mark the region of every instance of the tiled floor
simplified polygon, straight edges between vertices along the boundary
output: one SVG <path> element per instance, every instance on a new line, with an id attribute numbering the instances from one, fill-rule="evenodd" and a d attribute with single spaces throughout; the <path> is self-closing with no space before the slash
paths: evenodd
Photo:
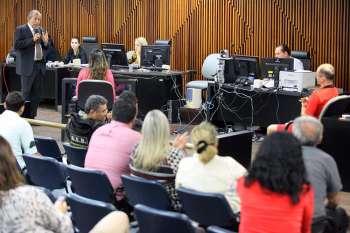
<path id="1" fill-rule="evenodd" d="M 37 119 L 42 120 L 44 120 L 54 122 L 60 122 L 61 117 L 60 113 L 49 106 L 44 106 L 39 108 Z M 60 147 L 62 150 L 61 139 L 61 131 L 58 129 L 56 129 L 48 127 L 37 126 L 33 126 L 34 135 L 49 136 L 55 139 L 59 142 Z M 346 192 L 342 192 L 341 195 L 341 206 L 342 206 L 346 209 L 348 214 L 350 214 L 350 193 Z M 260 143 L 253 143 L 252 154 L 252 158 L 255 155 Z"/>

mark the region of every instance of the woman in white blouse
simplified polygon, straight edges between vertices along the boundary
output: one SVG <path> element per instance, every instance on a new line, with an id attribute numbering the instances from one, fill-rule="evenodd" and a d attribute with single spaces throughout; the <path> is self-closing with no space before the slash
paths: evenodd
<path id="1" fill-rule="evenodd" d="M 67 206 L 65 202 L 59 201 L 53 204 L 47 196 L 42 191 L 35 187 L 24 184 L 24 179 L 16 167 L 16 162 L 15 157 L 8 142 L 0 135 L 0 233 L 11 232 L 11 233 L 38 232 L 43 232 L 47 233 L 51 232 L 60 233 L 74 233 L 72 223 L 68 215 L 66 215 L 67 210 Z"/>
<path id="2" fill-rule="evenodd" d="M 217 155 L 218 153 L 218 145 L 217 132 L 214 126 L 207 122 L 203 122 L 194 128 L 191 133 L 191 140 L 194 145 L 196 153 L 191 157 L 184 158 L 180 162 L 176 176 L 176 188 L 181 187 L 192 189 L 197 191 L 215 193 L 220 193 L 225 196 L 233 211 L 236 213 L 240 211 L 240 201 L 236 189 L 237 179 L 246 173 L 246 169 L 231 157 L 225 157 Z"/>

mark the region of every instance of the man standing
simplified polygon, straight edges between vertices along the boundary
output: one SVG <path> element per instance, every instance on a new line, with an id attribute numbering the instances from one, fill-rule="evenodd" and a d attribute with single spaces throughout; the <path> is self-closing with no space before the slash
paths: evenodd
<path id="1" fill-rule="evenodd" d="M 48 32 L 43 32 L 43 30 L 40 26 L 42 14 L 36 10 L 31 10 L 27 17 L 28 23 L 17 27 L 14 36 L 14 47 L 16 51 L 16 73 L 21 76 L 22 94 L 26 101 L 30 101 L 30 115 L 33 119 L 37 114 L 37 109 L 40 103 L 41 89 L 41 79 L 45 72 L 45 62 L 43 54 L 43 49 L 48 47 Z"/>

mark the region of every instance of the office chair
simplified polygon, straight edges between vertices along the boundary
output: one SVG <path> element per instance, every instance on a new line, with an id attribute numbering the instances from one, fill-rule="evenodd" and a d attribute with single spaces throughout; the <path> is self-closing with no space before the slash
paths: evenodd
<path id="1" fill-rule="evenodd" d="M 46 188 L 50 190 L 59 189 L 65 188 L 68 193 L 66 182 L 67 176 L 66 170 L 64 165 L 53 158 L 35 155 L 23 155 L 23 158 L 26 164 L 27 172 L 27 177 L 31 183 L 37 186 L 41 186 Z"/>
<path id="2" fill-rule="evenodd" d="M 162 210 L 152 208 L 138 203 L 135 207 L 134 212 L 140 229 L 139 233 L 180 233 L 178 232 L 185 233 L 195 233 L 195 229 L 192 225 L 191 220 L 185 215 L 180 213 Z"/>
<path id="3" fill-rule="evenodd" d="M 112 204 L 94 200 L 80 196 L 76 194 L 71 193 L 67 195 L 67 201 L 72 213 L 72 218 L 74 226 L 79 230 L 75 232 L 87 233 L 104 217 L 116 209 Z"/>
<path id="4" fill-rule="evenodd" d="M 80 83 L 78 89 L 77 98 L 73 98 L 73 101 L 76 101 L 77 107 L 77 109 L 84 109 L 86 101 L 91 95 L 100 95 L 106 98 L 108 102 L 107 105 L 108 110 L 112 110 L 113 105 L 114 101 L 113 94 L 113 89 L 112 85 L 108 82 L 103 80 L 85 80 L 81 82 Z"/>
<path id="5" fill-rule="evenodd" d="M 98 40 L 96 36 L 83 36 L 82 38 L 82 42 L 81 46 L 85 51 L 89 58 L 91 53 L 91 52 L 99 48 Z"/>
<path id="6" fill-rule="evenodd" d="M 63 143 L 63 145 L 64 148 L 67 156 L 67 160 L 68 164 L 71 164 L 80 167 L 84 167 L 84 164 L 87 151 L 87 148 L 85 148 L 74 146 L 67 142 Z"/>
<path id="7" fill-rule="evenodd" d="M 121 177 L 125 192 L 129 202 L 133 207 L 137 204 L 143 204 L 155 208 L 163 210 L 171 210 L 171 203 L 169 195 L 166 190 L 159 182 L 152 180 L 148 180 L 140 177 L 136 177 L 132 176 L 122 175 Z"/>
<path id="8" fill-rule="evenodd" d="M 57 143 L 54 139 L 50 137 L 40 136 L 35 136 L 34 138 L 37 149 L 40 154 L 44 156 L 53 158 L 60 162 L 62 162 L 62 155 L 65 154 L 61 152 Z"/>
<path id="9" fill-rule="evenodd" d="M 328 101 L 326 105 L 323 108 L 319 116 L 319 118 L 321 121 L 323 117 L 334 116 L 340 116 L 348 111 L 350 104 L 350 96 L 348 95 L 341 95 L 336 97 L 335 97 Z"/>
<path id="10" fill-rule="evenodd" d="M 73 192 L 85 197 L 109 203 L 116 204 L 115 193 L 111 184 L 108 178 L 104 172 L 96 170 L 78 167 L 73 165 L 68 165 L 67 168 L 68 175 L 71 179 L 72 183 L 71 187 Z"/>
<path id="11" fill-rule="evenodd" d="M 310 53 L 306 51 L 302 51 L 294 50 L 292 52 L 291 50 L 291 55 L 293 58 L 297 58 L 298 59 L 303 63 L 304 69 L 305 70 L 310 70 L 311 68 L 311 62 Z"/>
<path id="12" fill-rule="evenodd" d="M 188 215 L 191 219 L 199 223 L 202 227 L 207 227 L 211 225 L 214 225 L 231 229 L 238 229 L 238 223 L 236 220 L 236 216 L 233 212 L 224 195 L 216 193 L 206 193 L 184 188 L 178 188 L 177 190 L 182 206 L 184 213 Z M 199 205 L 202 208 L 198 208 Z"/>

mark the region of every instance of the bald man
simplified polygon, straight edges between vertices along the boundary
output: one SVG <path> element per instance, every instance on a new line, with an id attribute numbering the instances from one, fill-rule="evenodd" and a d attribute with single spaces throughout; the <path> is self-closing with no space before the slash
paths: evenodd
<path id="1" fill-rule="evenodd" d="M 40 26 L 42 17 L 40 12 L 36 10 L 32 10 L 28 13 L 27 20 L 28 20 L 27 24 L 21 25 L 17 27 L 14 36 L 14 47 L 16 51 L 16 73 L 21 76 L 22 94 L 26 101 L 30 101 L 30 114 L 31 118 L 35 118 L 40 101 L 41 91 L 41 81 L 46 69 L 45 64 L 43 49 L 48 48 L 48 33 L 43 31 L 43 30 Z"/>

